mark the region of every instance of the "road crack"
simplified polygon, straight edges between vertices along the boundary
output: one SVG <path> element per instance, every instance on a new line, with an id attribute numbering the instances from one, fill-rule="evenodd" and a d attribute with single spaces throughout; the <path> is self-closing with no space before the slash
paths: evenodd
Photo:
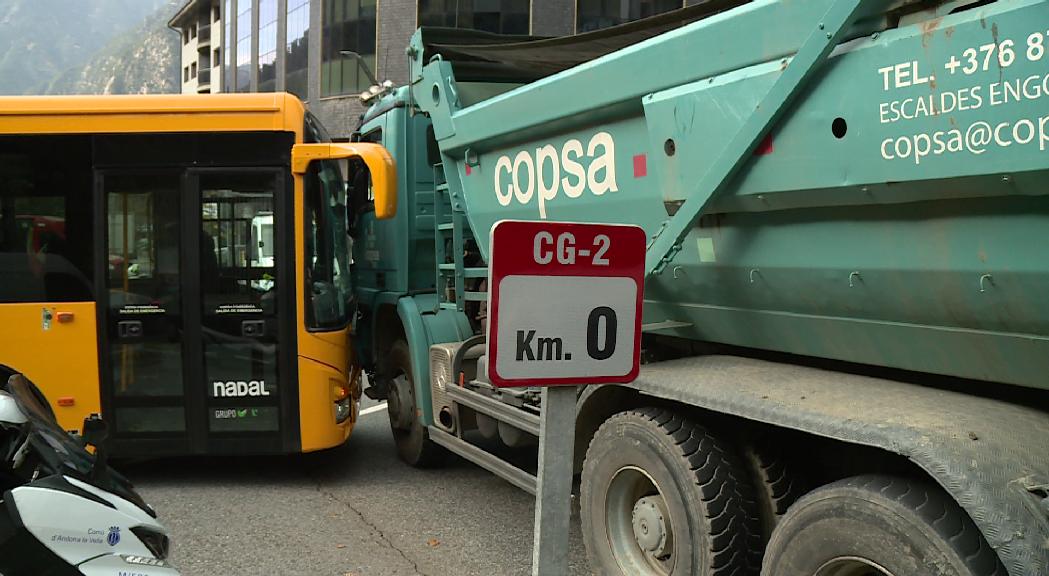
<path id="1" fill-rule="evenodd" d="M 377 535 L 379 541 L 388 548 L 394 551 L 408 563 L 415 574 L 419 576 L 430 576 L 419 568 L 418 563 L 407 555 L 406 552 L 396 545 L 385 533 L 378 525 L 368 519 L 363 513 L 348 502 L 341 499 L 333 492 L 325 488 L 320 481 L 313 479 L 315 483 L 318 492 L 333 502 L 346 508 L 359 518 L 363 524 L 369 528 L 371 532 Z"/>

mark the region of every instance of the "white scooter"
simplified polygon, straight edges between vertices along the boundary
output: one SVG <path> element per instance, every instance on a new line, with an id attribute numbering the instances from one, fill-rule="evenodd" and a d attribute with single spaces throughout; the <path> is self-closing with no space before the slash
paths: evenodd
<path id="1" fill-rule="evenodd" d="M 167 531 L 157 520 L 154 510 L 143 501 L 126 479 L 107 466 L 104 448 L 106 429 L 102 420 L 94 416 L 85 420 L 83 441 L 95 447 L 95 455 L 90 454 L 79 441 L 60 428 L 52 410 L 40 390 L 22 375 L 0 364 L 0 576 L 177 576 L 178 572 L 166 562 L 169 546 Z"/>

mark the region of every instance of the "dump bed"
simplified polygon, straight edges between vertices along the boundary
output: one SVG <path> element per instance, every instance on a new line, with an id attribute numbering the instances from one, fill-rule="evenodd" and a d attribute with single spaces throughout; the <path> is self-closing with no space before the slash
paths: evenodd
<path id="1" fill-rule="evenodd" d="M 431 118 L 449 188 L 465 214 L 484 258 L 491 226 L 504 218 L 639 224 L 652 236 L 644 321 L 651 332 L 705 341 L 1037 388 L 1049 388 L 1049 256 L 1049 1 L 1037 0 L 983 2 L 767 1 L 712 1 L 645 24 L 566 39 L 458 38 L 421 31 L 413 38 L 411 100 Z"/>

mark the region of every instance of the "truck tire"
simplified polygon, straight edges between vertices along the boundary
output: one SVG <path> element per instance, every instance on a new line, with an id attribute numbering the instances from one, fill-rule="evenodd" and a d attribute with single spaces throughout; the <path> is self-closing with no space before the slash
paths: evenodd
<path id="1" fill-rule="evenodd" d="M 409 349 L 406 342 L 399 340 L 393 344 L 387 355 L 387 374 L 391 381 L 389 396 L 401 391 L 397 399 L 388 398 L 388 414 L 398 455 L 402 460 L 413 467 L 426 468 L 440 465 L 445 459 L 446 451 L 430 439 L 428 432 L 418 417 L 418 405 L 415 398 L 414 380 Z M 404 380 L 398 384 L 398 379 Z"/>
<path id="2" fill-rule="evenodd" d="M 763 439 L 758 439 L 745 445 L 742 449 L 743 460 L 750 474 L 756 493 L 759 516 L 761 520 L 762 543 L 767 543 L 779 519 L 786 513 L 787 509 L 805 493 L 803 478 L 796 471 L 781 451 L 773 444 Z"/>
<path id="3" fill-rule="evenodd" d="M 884 475 L 864 475 L 843 480 L 820 488 L 803 497 L 791 507 L 778 524 L 766 551 L 762 576 L 775 576 L 1006 576 L 1005 569 L 967 514 L 938 488 L 922 481 Z"/>
<path id="4" fill-rule="evenodd" d="M 580 487 L 581 516 L 584 540 L 591 567 L 598 574 L 610 576 L 690 575 L 699 576 L 744 576 L 758 573 L 761 556 L 760 525 L 752 487 L 742 464 L 727 444 L 683 416 L 662 408 L 643 408 L 614 414 L 599 427 L 587 450 Z"/>

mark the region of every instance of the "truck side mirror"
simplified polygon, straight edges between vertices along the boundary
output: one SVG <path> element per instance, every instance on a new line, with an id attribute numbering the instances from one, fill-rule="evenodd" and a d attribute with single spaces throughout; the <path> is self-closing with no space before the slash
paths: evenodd
<path id="1" fill-rule="evenodd" d="M 367 143 L 321 143 L 319 144 L 298 144 L 293 147 L 292 156 L 292 169 L 295 174 L 305 174 L 311 161 L 320 160 L 332 160 L 352 158 L 358 159 L 366 165 L 370 178 L 376 218 L 381 220 L 392 218 L 397 214 L 397 174 L 395 161 L 386 149 L 381 144 Z"/>

